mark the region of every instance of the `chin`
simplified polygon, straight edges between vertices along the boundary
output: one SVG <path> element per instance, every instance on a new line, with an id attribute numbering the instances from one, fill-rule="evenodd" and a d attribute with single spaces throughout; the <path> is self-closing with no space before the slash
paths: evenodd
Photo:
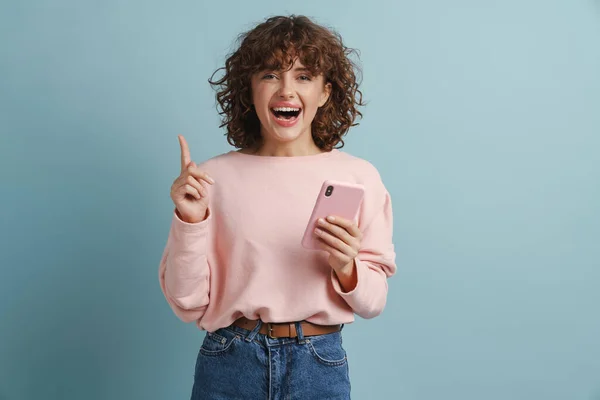
<path id="1" fill-rule="evenodd" d="M 270 136 L 274 139 L 275 139 L 279 141 L 288 142 L 293 141 L 301 137 L 302 135 L 302 131 L 296 130 L 292 130 L 278 129 L 278 127 L 274 127 L 272 131 L 273 132 Z"/>

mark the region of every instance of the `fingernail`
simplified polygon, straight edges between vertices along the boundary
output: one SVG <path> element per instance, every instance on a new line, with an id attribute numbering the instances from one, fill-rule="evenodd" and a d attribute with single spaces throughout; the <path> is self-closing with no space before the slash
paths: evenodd
<path id="1" fill-rule="evenodd" d="M 335 221 L 335 217 L 331 216 L 327 217 L 327 219 L 331 222 Z"/>
<path id="2" fill-rule="evenodd" d="M 208 179 L 210 182 L 214 184 L 215 183 L 214 179 L 209 176 Z"/>

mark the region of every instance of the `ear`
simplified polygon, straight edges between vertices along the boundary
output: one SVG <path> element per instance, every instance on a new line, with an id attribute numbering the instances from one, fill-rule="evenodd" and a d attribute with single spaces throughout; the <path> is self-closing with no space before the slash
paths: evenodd
<path id="1" fill-rule="evenodd" d="M 327 82 L 324 87 L 324 89 L 319 102 L 319 107 L 322 107 L 327 101 L 330 96 L 332 88 L 332 86 L 330 82 Z"/>

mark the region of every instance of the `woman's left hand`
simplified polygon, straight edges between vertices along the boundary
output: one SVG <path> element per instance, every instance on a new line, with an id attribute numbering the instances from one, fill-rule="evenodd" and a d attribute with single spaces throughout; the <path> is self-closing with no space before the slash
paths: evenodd
<path id="1" fill-rule="evenodd" d="M 317 222 L 317 227 L 314 232 L 317 236 L 320 249 L 327 251 L 330 255 L 328 261 L 330 266 L 334 269 L 336 273 L 348 273 L 348 269 L 353 267 L 354 258 L 357 256 L 361 246 L 362 233 L 356 224 L 352 221 L 336 216 L 328 216 L 327 220 L 319 219 Z"/>

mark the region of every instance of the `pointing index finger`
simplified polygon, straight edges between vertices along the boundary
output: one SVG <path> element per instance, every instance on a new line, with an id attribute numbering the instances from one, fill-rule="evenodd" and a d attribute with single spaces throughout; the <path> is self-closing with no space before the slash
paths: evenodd
<path id="1" fill-rule="evenodd" d="M 182 173 L 184 171 L 191 160 L 190 154 L 189 147 L 183 135 L 179 135 L 178 137 L 179 139 L 181 151 L 181 169 Z"/>

